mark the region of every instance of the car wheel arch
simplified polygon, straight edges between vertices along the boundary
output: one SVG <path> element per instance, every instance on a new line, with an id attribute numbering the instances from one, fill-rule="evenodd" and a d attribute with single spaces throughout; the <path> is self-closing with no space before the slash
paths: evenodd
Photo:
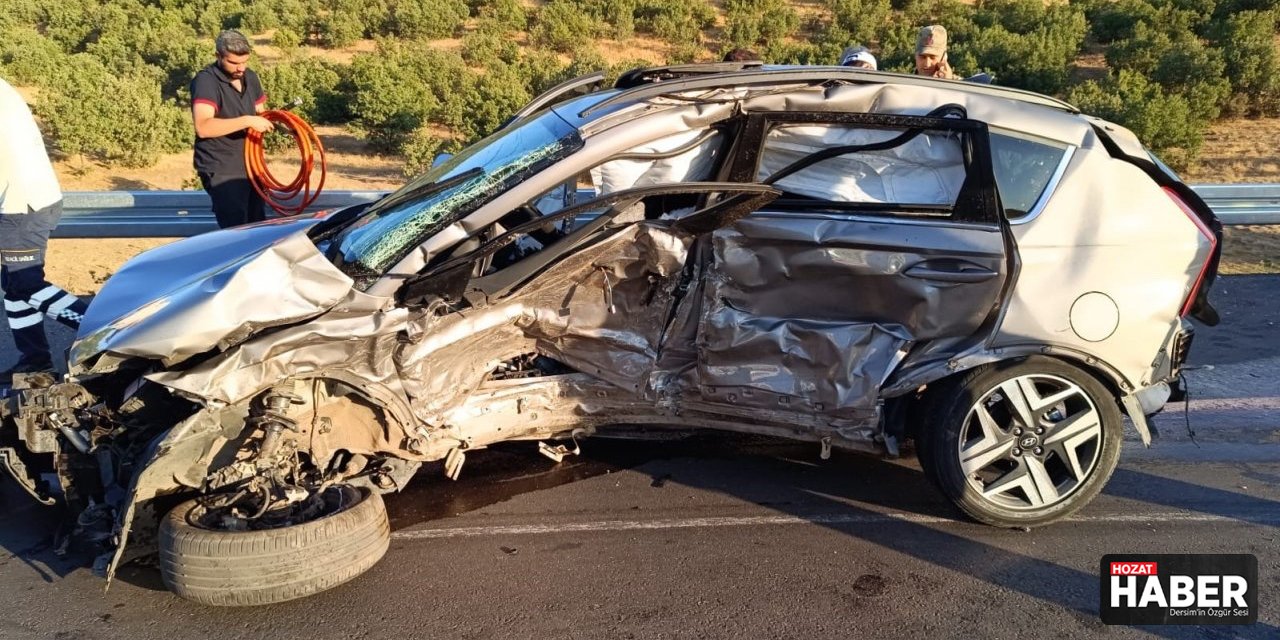
<path id="1" fill-rule="evenodd" d="M 912 415 L 924 401 L 922 391 L 927 392 L 927 387 L 965 374 L 979 367 L 1005 366 L 1038 358 L 1055 360 L 1078 369 L 1096 379 L 1112 396 L 1122 413 L 1130 417 L 1144 444 L 1150 446 L 1151 432 L 1145 416 L 1136 404 L 1126 399 L 1133 397 L 1134 386 L 1116 368 L 1097 356 L 1068 348 L 1038 344 L 1027 344 L 1000 348 L 998 353 L 993 350 L 978 352 L 919 369 L 887 383 L 882 396 L 888 406 L 901 409 L 886 412 L 886 431 L 900 435 L 912 435 L 916 421 Z"/>

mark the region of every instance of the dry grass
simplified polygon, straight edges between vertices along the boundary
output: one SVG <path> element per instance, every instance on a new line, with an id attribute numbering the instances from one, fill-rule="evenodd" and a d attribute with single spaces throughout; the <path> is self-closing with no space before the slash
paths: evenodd
<path id="1" fill-rule="evenodd" d="M 1236 119 L 1224 120 L 1214 123 L 1206 134 L 1204 146 L 1195 165 L 1183 173 L 1186 180 L 1195 183 L 1280 183 L 1280 151 L 1275 144 L 1280 138 L 1280 118 L 1264 118 L 1260 119 Z"/>
<path id="2" fill-rule="evenodd" d="M 1280 226 L 1262 226 L 1226 227 L 1224 235 L 1223 256 L 1219 271 L 1224 274 L 1247 274 L 1276 273 L 1280 272 Z"/>

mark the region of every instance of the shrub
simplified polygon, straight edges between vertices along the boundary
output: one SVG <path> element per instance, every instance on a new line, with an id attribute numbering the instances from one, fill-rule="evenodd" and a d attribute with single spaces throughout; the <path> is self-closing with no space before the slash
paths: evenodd
<path id="1" fill-rule="evenodd" d="M 486 66 L 496 61 L 512 64 L 519 58 L 520 48 L 504 25 L 487 20 L 482 20 L 475 29 L 464 36 L 462 40 L 462 56 L 468 62 L 475 65 Z"/>
<path id="2" fill-rule="evenodd" d="M 47 84 L 49 77 L 69 61 L 69 57 L 57 43 L 39 34 L 34 28 L 18 26 L 0 30 L 0 72 L 13 84 L 43 86 Z"/>
<path id="3" fill-rule="evenodd" d="M 488 68 L 484 74 L 476 76 L 465 94 L 464 103 L 466 117 L 458 128 L 460 135 L 469 140 L 474 140 L 493 132 L 499 125 L 521 107 L 528 103 L 531 97 L 524 87 L 524 83 L 514 67 L 503 64 L 497 64 Z"/>
<path id="4" fill-rule="evenodd" d="M 0 11 L 0 32 L 15 27 L 31 27 L 40 22 L 44 14 L 44 7 L 47 3 L 42 0 L 6 0 L 4 11 Z"/>
<path id="5" fill-rule="evenodd" d="M 1123 70 L 1101 82 L 1088 81 L 1073 88 L 1068 99 L 1084 112 L 1118 123 L 1130 129 L 1149 147 L 1176 168 L 1183 167 L 1194 158 L 1202 143 L 1206 122 L 1196 116 L 1187 99 L 1180 95 L 1168 95 L 1159 85 L 1134 72 Z"/>
<path id="6" fill-rule="evenodd" d="M 1243 11 L 1215 23 L 1210 30 L 1211 40 L 1221 48 L 1225 64 L 1226 73 L 1238 98 L 1237 102 L 1246 110 L 1257 113 L 1275 113 L 1275 103 L 1280 92 L 1280 81 L 1276 78 L 1280 71 L 1274 42 L 1277 20 L 1277 12 Z"/>
<path id="7" fill-rule="evenodd" d="M 770 44 L 761 54 L 765 61 L 778 64 L 791 64 L 816 65 L 833 64 L 836 59 L 823 56 L 821 49 L 818 45 L 811 43 L 795 43 L 783 41 Z"/>
<path id="8" fill-rule="evenodd" d="M 65 66 L 57 79 L 56 88 L 47 88 L 41 94 L 36 105 L 47 135 L 52 139 L 54 148 L 66 154 L 80 154 L 107 162 L 131 166 L 146 166 L 153 163 L 160 154 L 179 151 L 190 145 L 191 127 L 188 114 L 171 100 L 161 100 L 156 79 L 143 73 L 110 71 L 90 55 L 78 54 Z"/>
<path id="9" fill-rule="evenodd" d="M 651 34 L 665 41 L 678 46 L 684 46 L 700 43 L 702 39 L 702 31 L 715 23 L 716 11 L 706 0 L 638 0 L 635 11 L 636 30 Z"/>
<path id="10" fill-rule="evenodd" d="M 345 121 L 350 115 L 347 97 L 341 92 L 340 87 L 347 69 L 343 66 L 313 57 L 303 57 L 278 63 L 260 71 L 261 82 L 270 99 L 271 106 L 277 108 L 288 108 L 296 112 L 308 121 L 316 123 L 332 123 Z M 301 103 L 294 107 L 295 100 Z"/>
<path id="11" fill-rule="evenodd" d="M 420 175 L 430 169 L 435 158 L 440 153 L 452 153 L 457 151 L 461 146 L 456 140 L 439 136 L 438 133 L 427 127 L 421 127 L 410 134 L 402 146 L 401 151 L 405 158 L 403 172 L 408 178 Z"/>
<path id="12" fill-rule="evenodd" d="M 1173 40 L 1167 31 L 1161 28 L 1152 28 L 1145 22 L 1140 22 L 1133 27 L 1133 35 L 1112 44 L 1106 52 L 1106 59 L 1110 68 L 1130 70 L 1144 75 L 1150 74 L 1162 58 L 1168 54 L 1173 47 Z"/>
<path id="13" fill-rule="evenodd" d="M 566 67 L 561 61 L 558 55 L 548 51 L 534 51 L 525 51 L 516 64 L 517 75 L 523 82 L 524 89 L 531 95 L 538 95 L 555 85 L 571 77 Z"/>
<path id="14" fill-rule="evenodd" d="M 590 17 L 571 2 L 567 0 L 554 0 L 540 9 L 529 37 L 535 45 L 547 47 L 558 51 L 567 52 L 589 43 L 594 34 L 595 27 Z"/>
<path id="15" fill-rule="evenodd" d="M 831 14 L 831 21 L 820 38 L 837 53 L 844 47 L 854 43 L 868 44 L 879 39 L 878 37 L 888 24 L 892 14 L 889 0 L 827 0 L 827 7 Z M 906 27 L 913 30 L 919 25 Z M 912 41 L 914 47 L 914 35 Z"/>
<path id="16" fill-rule="evenodd" d="M 477 16 L 483 20 L 487 20 L 511 30 L 522 31 L 528 29 L 528 14 L 523 4 L 518 0 L 491 0 L 477 8 Z"/>
<path id="17" fill-rule="evenodd" d="M 323 46 L 331 48 L 345 47 L 366 36 L 370 31 L 365 22 L 366 17 L 381 28 L 386 21 L 387 12 L 385 8 L 367 5 L 361 0 L 325 0 L 321 8 L 312 16 L 311 31 L 315 32 Z"/>
<path id="18" fill-rule="evenodd" d="M 980 29 L 986 29 L 998 26 L 1012 33 L 1019 34 L 1028 34 L 1040 27 L 1047 17 L 1046 5 L 1042 0 L 986 0 L 978 6 L 973 19 L 976 26 Z"/>
<path id="19" fill-rule="evenodd" d="M 413 49 L 393 43 L 382 43 L 376 53 L 358 55 L 353 59 L 350 79 L 343 83 L 354 122 L 380 151 L 396 151 L 414 131 L 429 122 L 457 129 L 464 126 L 468 115 L 466 102 L 474 77 L 459 55 L 431 49 Z"/>
<path id="20" fill-rule="evenodd" d="M 954 45 L 950 61 L 953 68 L 961 76 L 981 70 L 992 71 L 1001 84 L 1049 94 L 1060 92 L 1067 85 L 1068 67 L 1078 52 L 1086 31 L 1085 19 L 1082 12 L 1063 7 L 1045 12 L 1037 26 L 1027 33 L 1015 33 L 998 24 L 981 30 L 970 41 Z M 1020 22 L 1028 19 L 1025 14 L 1029 9 L 1019 3 L 1014 22 L 1016 26 L 1027 26 Z"/>
<path id="21" fill-rule="evenodd" d="M 1207 48 L 1197 40 L 1190 40 L 1171 50 L 1159 62 L 1151 73 L 1151 78 L 1167 90 L 1184 96 L 1198 119 L 1208 121 L 1218 117 L 1231 95 L 1231 86 L 1224 74 L 1225 64 L 1221 50 Z"/>
<path id="22" fill-rule="evenodd" d="M 307 25 L 313 15 L 319 11 L 319 7 L 312 8 L 302 0 L 257 0 L 247 4 L 240 18 L 240 27 L 247 33 L 259 34 L 275 29 L 289 30 L 300 36 L 307 34 Z"/>
<path id="23" fill-rule="evenodd" d="M 295 49 L 301 46 L 302 42 L 302 36 L 297 32 L 289 28 L 281 27 L 276 30 L 273 34 L 271 40 L 272 45 L 282 50 L 287 51 Z"/>
<path id="24" fill-rule="evenodd" d="M 210 0 L 196 15 L 193 25 L 198 34 L 211 37 L 215 36 L 223 29 L 240 28 L 240 20 L 244 4 L 236 0 Z"/>
<path id="25" fill-rule="evenodd" d="M 390 7 L 387 32 L 400 37 L 414 39 L 438 39 L 451 37 L 462 27 L 463 23 L 469 16 L 470 10 L 465 0 L 431 0 L 427 2 L 420 0 L 394 0 Z"/>
<path id="26" fill-rule="evenodd" d="M 785 0 L 727 0 L 724 4 L 726 24 L 724 38 L 727 48 L 760 46 L 779 41 L 791 35 L 799 25 L 799 17 Z"/>
<path id="27" fill-rule="evenodd" d="M 94 0 L 69 0 L 65 2 L 50 2 L 45 4 L 42 29 L 44 35 L 59 45 L 63 51 L 68 53 L 79 52 L 93 30 L 94 21 L 90 17 L 97 4 Z"/>
<path id="28" fill-rule="evenodd" d="M 1083 4 L 1090 27 L 1090 35 L 1095 41 L 1104 44 L 1132 37 L 1139 22 L 1154 24 L 1158 9 L 1146 0 L 1094 0 Z"/>

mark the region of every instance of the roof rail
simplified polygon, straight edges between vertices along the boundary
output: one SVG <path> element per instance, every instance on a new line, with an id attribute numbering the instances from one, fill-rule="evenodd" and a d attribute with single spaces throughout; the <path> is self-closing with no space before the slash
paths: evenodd
<path id="1" fill-rule="evenodd" d="M 1021 101 L 1077 114 L 1079 110 L 1065 101 L 1028 91 L 1000 86 L 861 69 L 853 67 L 825 66 L 764 66 L 749 62 L 696 64 L 634 69 L 623 74 L 615 86 L 625 89 L 616 95 L 593 105 L 578 115 L 583 118 L 620 104 L 693 90 L 750 84 L 787 83 L 819 83 L 831 81 L 843 81 L 857 83 L 898 84 L 943 88 Z M 643 83 L 622 88 L 624 78 L 630 82 Z"/>

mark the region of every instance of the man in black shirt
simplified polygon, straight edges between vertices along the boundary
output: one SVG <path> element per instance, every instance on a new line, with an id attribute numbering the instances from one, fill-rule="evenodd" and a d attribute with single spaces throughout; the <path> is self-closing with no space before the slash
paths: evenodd
<path id="1" fill-rule="evenodd" d="M 194 145 L 194 166 L 206 191 L 210 195 L 214 212 L 220 228 L 264 220 L 263 201 L 249 182 L 244 157 L 245 138 L 248 129 L 266 132 L 273 128 L 272 122 L 256 114 L 265 110 L 266 95 L 255 72 L 247 68 L 251 50 L 248 40 L 240 32 L 229 30 L 219 34 L 216 40 L 217 61 L 198 72 L 191 84 L 192 114 L 196 137 Z"/>

